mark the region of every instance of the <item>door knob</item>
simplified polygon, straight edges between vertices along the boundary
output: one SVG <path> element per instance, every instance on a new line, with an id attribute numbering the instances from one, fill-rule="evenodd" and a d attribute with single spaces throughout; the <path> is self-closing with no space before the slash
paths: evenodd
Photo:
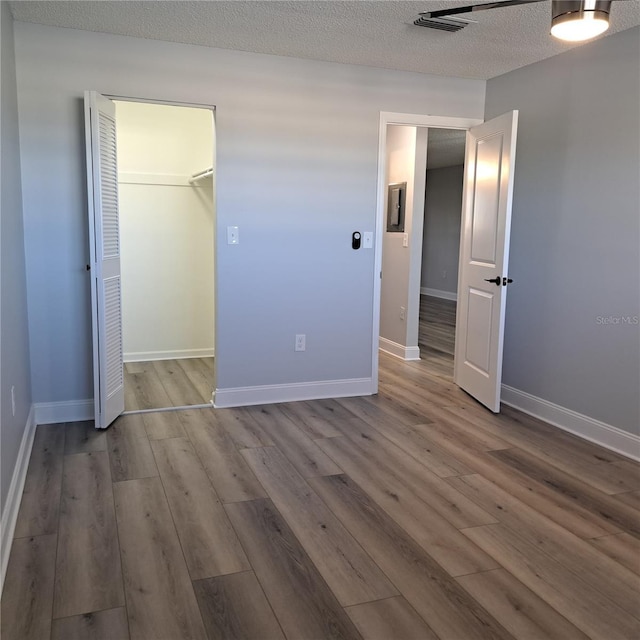
<path id="1" fill-rule="evenodd" d="M 485 281 L 493 283 L 500 287 L 501 283 L 501 279 L 500 276 L 496 276 L 495 278 L 491 279 L 484 279 Z"/>

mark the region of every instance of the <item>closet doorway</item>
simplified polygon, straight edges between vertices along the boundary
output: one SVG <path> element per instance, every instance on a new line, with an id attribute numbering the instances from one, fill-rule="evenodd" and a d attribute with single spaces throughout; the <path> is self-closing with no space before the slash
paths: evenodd
<path id="1" fill-rule="evenodd" d="M 209 109 L 115 99 L 122 292 L 122 346 L 124 365 L 125 412 L 167 409 L 188 406 L 211 405 L 214 387 L 215 221 L 215 137 L 213 111 Z"/>

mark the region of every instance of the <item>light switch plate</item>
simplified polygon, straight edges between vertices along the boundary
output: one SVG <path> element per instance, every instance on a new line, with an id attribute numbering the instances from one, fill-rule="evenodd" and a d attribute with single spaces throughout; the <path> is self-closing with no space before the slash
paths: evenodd
<path id="1" fill-rule="evenodd" d="M 373 232 L 364 232 L 363 235 L 363 248 L 368 249 L 372 248 L 373 246 Z"/>
<path id="2" fill-rule="evenodd" d="M 239 230 L 238 226 L 227 226 L 227 245 L 235 245 L 239 244 Z"/>
<path id="3" fill-rule="evenodd" d="M 408 248 L 409 244 L 409 240 L 408 233 L 404 233 L 403 236 L 402 245 L 404 248 Z"/>

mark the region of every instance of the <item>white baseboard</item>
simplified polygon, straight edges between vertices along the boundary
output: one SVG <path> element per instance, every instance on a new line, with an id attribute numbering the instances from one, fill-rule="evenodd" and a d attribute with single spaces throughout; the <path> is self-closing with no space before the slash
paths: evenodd
<path id="1" fill-rule="evenodd" d="M 506 385 L 501 386 L 501 401 L 505 404 L 547 422 L 552 425 L 625 456 L 640 461 L 640 437 L 613 426 L 547 401 Z"/>
<path id="2" fill-rule="evenodd" d="M 14 533 L 19 510 L 35 433 L 36 422 L 34 405 L 32 405 L 29 412 L 21 441 L 1 519 L 0 540 L 0 595 L 2 591 Z"/>
<path id="3" fill-rule="evenodd" d="M 421 287 L 420 291 L 421 295 L 426 295 L 434 297 L 453 301 L 457 301 L 457 293 L 429 288 Z"/>
<path id="4" fill-rule="evenodd" d="M 339 380 L 232 388 L 230 389 L 218 389 L 215 393 L 214 407 L 221 408 L 324 398 L 350 397 L 374 394 L 373 380 L 369 378 Z M 47 424 L 90 420 L 94 418 L 93 400 L 47 403 L 34 404 L 36 424 Z M 208 407 L 212 405 L 202 405 Z"/>
<path id="5" fill-rule="evenodd" d="M 336 380 L 259 386 L 224 389 L 215 390 L 214 408 L 223 408 L 315 399 L 362 396 L 372 394 L 374 381 L 370 378 Z"/>
<path id="6" fill-rule="evenodd" d="M 379 336 L 379 349 L 387 353 L 407 361 L 420 360 L 420 350 L 418 346 L 406 347 L 385 338 Z"/>
<path id="7" fill-rule="evenodd" d="M 47 424 L 67 422 L 75 422 L 94 419 L 94 404 L 92 399 L 88 400 L 67 401 L 48 403 L 37 403 L 34 405 L 35 409 L 35 420 L 36 424 Z"/>
<path id="8" fill-rule="evenodd" d="M 153 361 L 175 359 L 201 358 L 206 357 L 214 357 L 214 348 L 207 348 L 205 349 L 171 350 L 167 351 L 133 352 L 123 354 L 123 359 L 125 363 L 130 362 L 136 362 Z"/>

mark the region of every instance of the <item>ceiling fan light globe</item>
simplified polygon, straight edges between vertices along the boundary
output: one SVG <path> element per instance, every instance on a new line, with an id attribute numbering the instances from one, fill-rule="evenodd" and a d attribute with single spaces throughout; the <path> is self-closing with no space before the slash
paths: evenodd
<path id="1" fill-rule="evenodd" d="M 578 42 L 591 39 L 605 32 L 609 27 L 609 14 L 611 2 L 607 2 L 591 0 L 554 0 L 552 7 L 552 20 L 551 35 L 559 39 L 571 42 Z"/>
<path id="2" fill-rule="evenodd" d="M 595 37 L 605 32 L 609 27 L 609 21 L 597 18 L 589 20 L 584 19 L 560 22 L 552 26 L 551 33 L 555 38 L 571 42 L 578 42 L 587 40 Z"/>

